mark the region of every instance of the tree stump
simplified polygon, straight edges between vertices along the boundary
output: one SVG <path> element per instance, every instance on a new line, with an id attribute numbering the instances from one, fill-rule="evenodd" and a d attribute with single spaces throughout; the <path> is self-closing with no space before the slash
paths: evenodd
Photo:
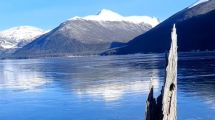
<path id="1" fill-rule="evenodd" d="M 177 51 L 177 39 L 176 28 L 174 24 L 171 36 L 172 40 L 171 47 L 170 49 L 168 58 L 166 58 L 168 62 L 166 69 L 165 82 L 160 95 L 158 96 L 157 100 L 154 98 L 153 93 L 153 86 L 151 86 L 150 92 L 148 96 L 146 107 L 147 107 L 146 114 L 146 120 L 176 120 L 177 118 L 177 75 L 177 62 L 178 58 Z"/>

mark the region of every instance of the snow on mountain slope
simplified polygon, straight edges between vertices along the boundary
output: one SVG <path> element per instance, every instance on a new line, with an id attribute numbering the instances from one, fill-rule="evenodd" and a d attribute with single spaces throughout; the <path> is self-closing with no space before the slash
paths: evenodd
<path id="1" fill-rule="evenodd" d="M 29 43 L 36 38 L 45 33 L 46 32 L 41 29 L 29 26 L 19 26 L 21 27 L 16 27 L 12 28 L 2 31 L 0 31 L 0 47 L 4 48 L 2 49 L 7 49 L 18 48 L 23 46 L 27 44 L 28 43 Z"/>
<path id="2" fill-rule="evenodd" d="M 121 16 L 121 15 L 110 10 L 105 9 L 101 10 L 97 15 L 92 15 L 84 17 L 79 17 L 77 16 L 70 19 L 68 20 L 77 20 L 82 19 L 86 20 L 99 21 L 122 21 L 129 22 L 137 24 L 141 23 L 145 23 L 151 25 L 153 27 L 154 27 L 159 24 L 159 20 L 158 19 L 154 17 L 144 16 L 125 16 L 127 17 Z"/>
<path id="3" fill-rule="evenodd" d="M 178 47 L 178 51 L 182 52 L 199 51 L 214 51 L 215 49 L 215 42 L 214 40 L 215 36 L 214 32 L 215 24 L 215 0 L 210 0 L 207 2 L 198 2 L 197 6 L 195 7 L 190 8 L 188 7 L 180 11 L 173 15 L 163 22 L 145 33 L 135 38 L 127 43 L 127 45 L 117 49 L 113 49 L 103 53 L 104 55 L 115 54 L 124 54 L 147 53 L 164 53 L 169 50 L 169 48 L 171 41 L 171 36 L 170 38 L 171 30 L 173 25 L 176 24 L 178 37 L 179 37 Z"/>
<path id="4" fill-rule="evenodd" d="M 194 3 L 194 4 L 189 7 L 190 8 L 194 7 L 198 5 L 209 1 L 210 0 L 198 0 L 198 1 Z"/>
<path id="5" fill-rule="evenodd" d="M 154 17 L 154 24 L 152 18 L 134 16 L 130 17 L 123 17 L 118 14 L 108 10 L 102 10 L 98 15 L 83 17 L 84 18 L 79 17 L 75 17 L 62 23 L 51 31 L 44 35 L 43 35 L 27 45 L 16 51 L 9 57 L 16 58 L 35 58 L 39 57 L 68 56 L 97 55 L 109 49 L 125 46 L 125 43 L 146 32 L 152 28 L 152 24 L 154 27 L 159 21 Z M 150 24 L 146 23 L 147 19 Z"/>

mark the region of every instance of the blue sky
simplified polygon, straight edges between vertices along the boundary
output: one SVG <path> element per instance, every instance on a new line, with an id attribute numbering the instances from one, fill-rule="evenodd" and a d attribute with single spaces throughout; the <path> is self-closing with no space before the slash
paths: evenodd
<path id="1" fill-rule="evenodd" d="M 51 29 L 57 26 L 62 22 L 71 17 L 76 16 L 83 16 L 95 14 L 100 10 L 104 8 L 105 9 L 109 9 L 118 13 L 125 16 L 134 15 L 140 15 L 154 16 L 160 19 L 160 20 L 164 20 L 169 17 L 173 14 L 182 9 L 194 3 L 197 0 L 0 0 L 0 30 L 6 29 L 11 27 L 25 25 L 35 26 L 44 29 Z"/>

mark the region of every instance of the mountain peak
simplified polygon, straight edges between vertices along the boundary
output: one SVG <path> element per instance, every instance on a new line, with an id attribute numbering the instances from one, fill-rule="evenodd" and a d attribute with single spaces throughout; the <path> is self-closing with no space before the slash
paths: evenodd
<path id="1" fill-rule="evenodd" d="M 0 35 L 4 37 L 13 37 L 19 39 L 25 39 L 34 36 L 40 35 L 44 33 L 44 30 L 34 27 L 30 26 L 17 26 L 19 27 L 15 27 L 2 31 L 0 31 Z"/>
<path id="2" fill-rule="evenodd" d="M 157 25 L 158 23 L 159 25 L 159 21 L 158 19 L 154 17 L 144 16 L 123 16 L 117 13 L 107 9 L 103 9 L 96 15 L 91 15 L 83 17 L 79 17 L 77 16 L 70 19 L 68 20 L 87 20 L 100 22 L 109 21 L 121 21 L 128 22 L 136 24 L 145 23 L 151 25 L 153 27 Z"/>
<path id="3" fill-rule="evenodd" d="M 197 0 L 194 4 L 189 7 L 190 8 L 192 8 L 200 4 L 210 1 L 211 0 Z"/>
<path id="4" fill-rule="evenodd" d="M 2 31 L 0 31 L 0 46 L 7 49 L 11 48 L 15 48 L 20 46 L 16 46 L 21 42 L 30 42 L 37 37 L 45 33 L 45 31 L 41 29 L 35 27 L 29 26 L 17 26 L 19 27 L 15 27 Z"/>
<path id="5" fill-rule="evenodd" d="M 120 17 L 122 16 L 117 13 L 107 9 L 103 9 L 99 12 L 98 13 L 97 15 L 100 16 L 115 16 Z"/>
<path id="6" fill-rule="evenodd" d="M 16 26 L 18 27 L 13 27 L 3 31 L 0 31 L 0 33 L 4 32 L 13 31 L 25 31 L 29 30 L 40 31 L 44 31 L 42 29 L 31 26 Z"/>

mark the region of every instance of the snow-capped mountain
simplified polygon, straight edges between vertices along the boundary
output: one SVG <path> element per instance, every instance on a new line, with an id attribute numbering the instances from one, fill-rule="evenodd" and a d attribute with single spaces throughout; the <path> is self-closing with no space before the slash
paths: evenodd
<path id="1" fill-rule="evenodd" d="M 137 16 L 128 17 L 124 17 L 116 13 L 109 10 L 102 10 L 96 15 L 92 15 L 84 17 L 74 17 L 64 22 L 54 29 L 48 33 L 40 37 L 29 44 L 20 49 L 16 51 L 14 55 L 18 57 L 25 57 L 23 58 L 30 57 L 57 56 L 74 55 L 84 55 L 99 54 L 104 51 L 111 48 L 123 46 L 125 43 L 139 35 L 142 34 L 158 24 L 158 19 L 154 18 Z"/>
<path id="2" fill-rule="evenodd" d="M 194 7 L 198 5 L 209 1 L 210 0 L 198 0 L 198 1 L 194 3 L 194 4 L 189 7 L 190 8 Z"/>
<path id="3" fill-rule="evenodd" d="M 41 29 L 35 27 L 27 26 L 22 26 L 18 27 L 14 27 L 3 31 L 0 31 L 0 47 L 4 49 L 13 49 L 22 47 L 27 44 L 31 42 L 35 39 L 39 37 L 40 36 L 45 33 L 45 31 Z"/>
<path id="4" fill-rule="evenodd" d="M 171 41 L 171 36 L 170 38 L 171 30 L 174 24 L 176 24 L 178 39 L 178 49 L 180 52 L 201 51 L 214 51 L 215 49 L 215 40 L 214 42 L 215 34 L 215 21 L 215 0 L 199 0 L 194 4 L 190 7 L 188 7 L 180 11 L 150 30 L 125 44 L 126 45 L 122 47 L 117 49 L 113 49 L 103 53 L 103 54 L 107 55 L 108 54 L 123 54 L 146 53 L 162 53 L 168 51 Z"/>
<path id="5" fill-rule="evenodd" d="M 77 20 L 81 19 L 85 20 L 100 21 L 102 22 L 107 21 L 121 21 L 130 22 L 136 24 L 145 23 L 151 25 L 153 27 L 154 27 L 159 24 L 159 20 L 155 17 L 143 16 L 123 16 L 110 10 L 104 9 L 102 10 L 96 15 L 92 15 L 84 17 L 79 17 L 77 16 L 70 19 L 68 20 Z"/>

